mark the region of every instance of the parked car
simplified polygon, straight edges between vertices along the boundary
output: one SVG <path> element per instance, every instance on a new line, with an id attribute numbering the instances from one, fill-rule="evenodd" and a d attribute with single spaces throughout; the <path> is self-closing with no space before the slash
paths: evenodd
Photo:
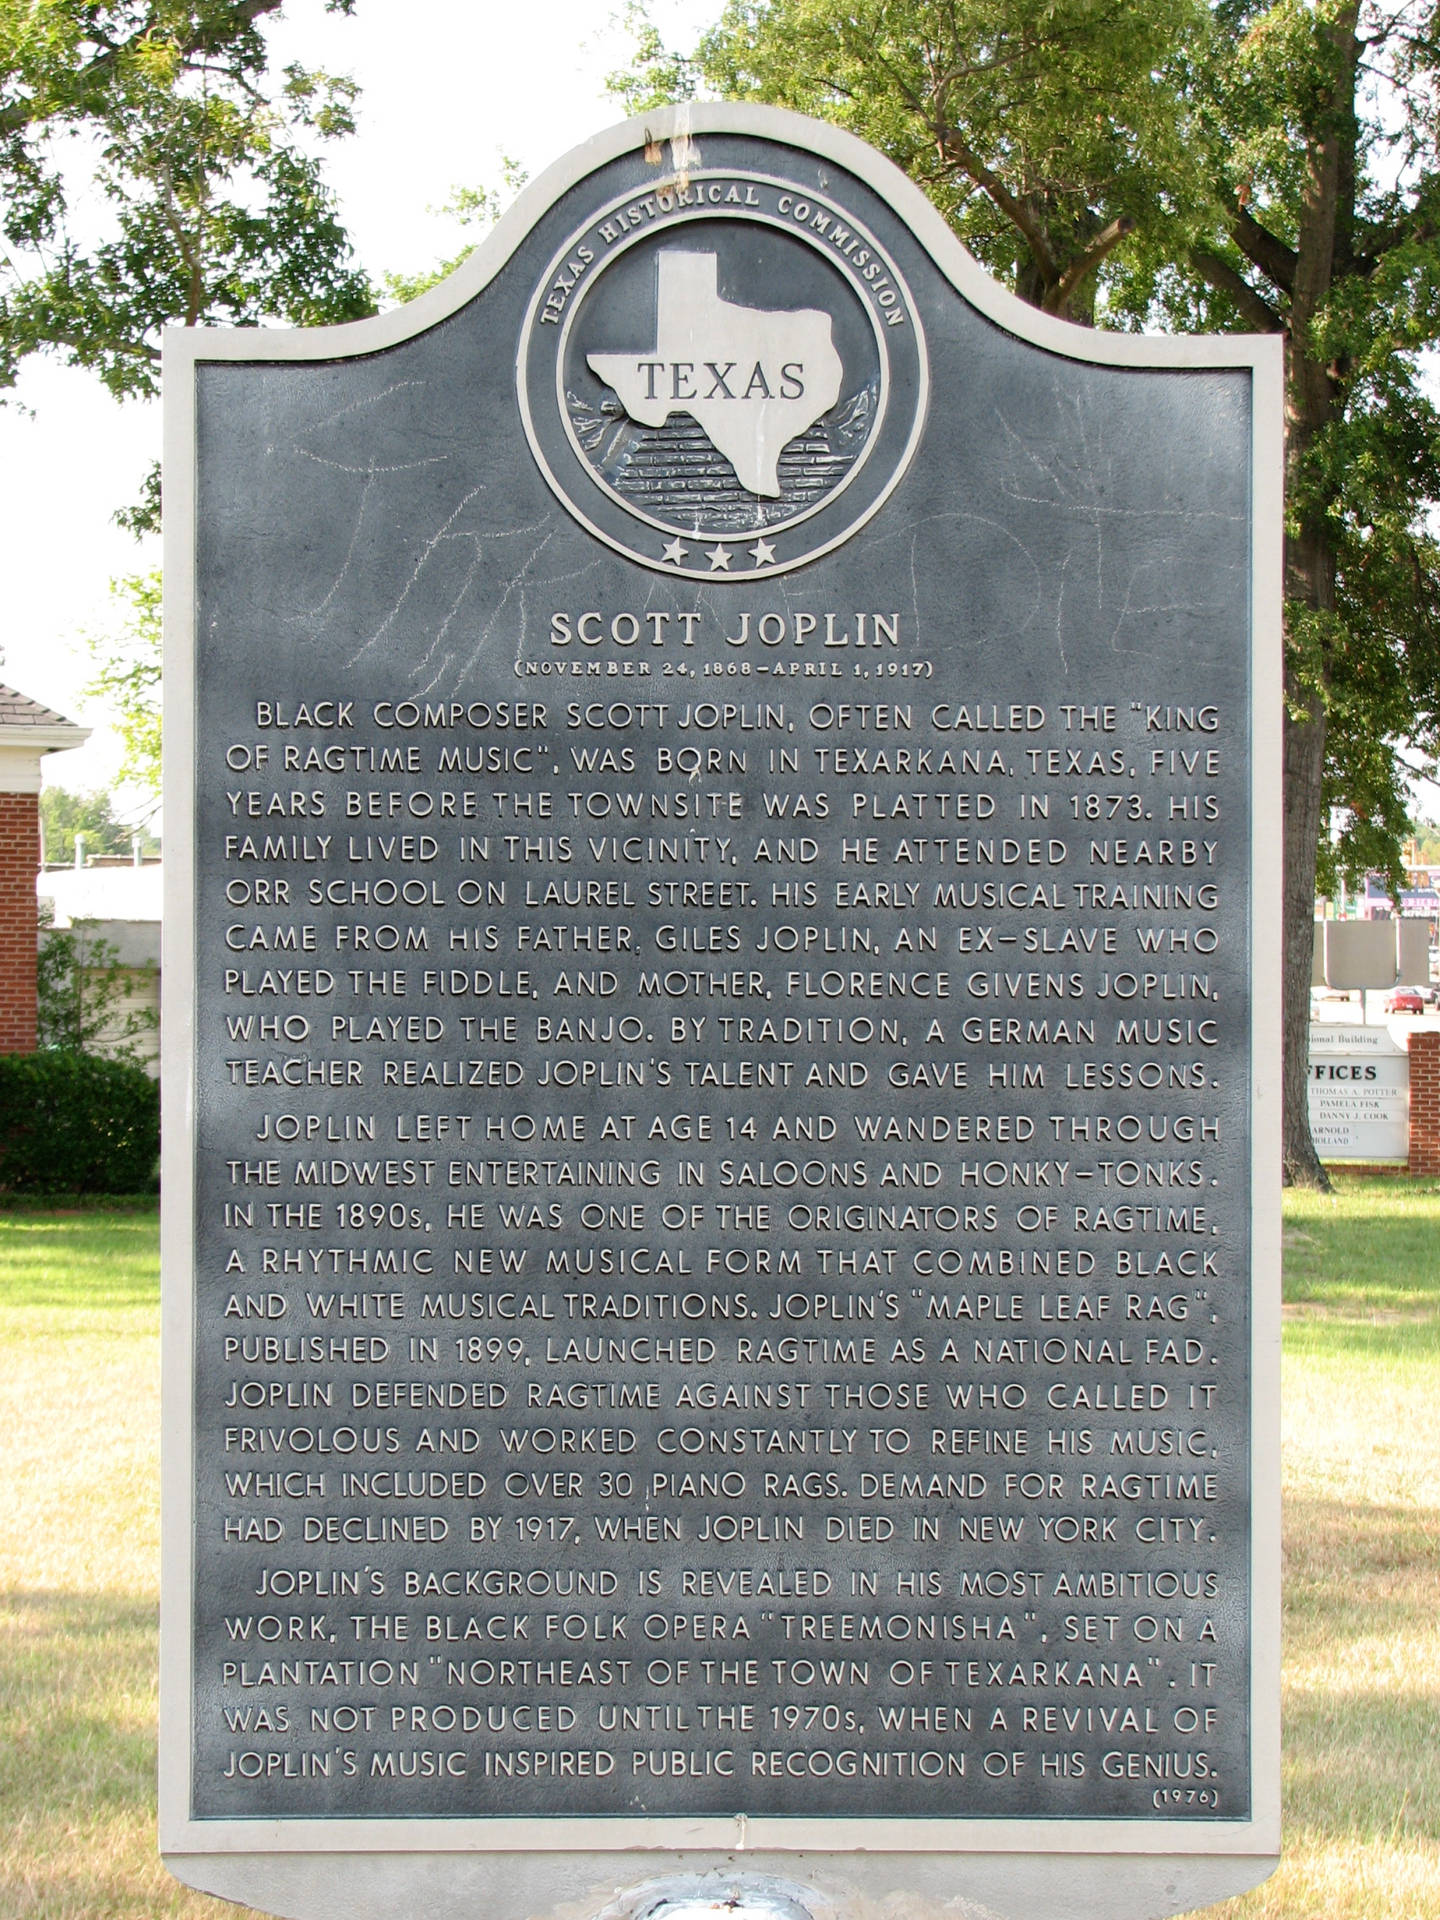
<path id="1" fill-rule="evenodd" d="M 1386 1014 L 1422 1014 L 1425 1009 L 1425 997 L 1420 988 L 1406 986 L 1396 987 L 1388 996 L 1384 1002 Z"/>

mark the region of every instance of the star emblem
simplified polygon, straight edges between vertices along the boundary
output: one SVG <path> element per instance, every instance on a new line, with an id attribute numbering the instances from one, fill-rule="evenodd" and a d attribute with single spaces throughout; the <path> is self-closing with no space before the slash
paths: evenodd
<path id="1" fill-rule="evenodd" d="M 678 566 L 682 564 L 688 551 L 677 536 L 664 548 L 662 558 L 666 561 L 671 562 Z"/>
<path id="2" fill-rule="evenodd" d="M 775 559 L 775 551 L 772 545 L 766 542 L 763 538 L 759 538 L 756 545 L 748 550 L 754 560 L 756 567 L 769 563 L 773 563 Z"/>
<path id="3" fill-rule="evenodd" d="M 706 550 L 706 555 L 711 563 L 711 571 L 729 571 L 731 556 L 729 549 L 718 543 L 714 549 Z"/>

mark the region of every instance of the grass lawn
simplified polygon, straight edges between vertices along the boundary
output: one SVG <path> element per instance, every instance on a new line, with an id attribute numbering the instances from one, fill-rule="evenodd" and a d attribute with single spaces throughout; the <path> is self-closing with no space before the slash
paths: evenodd
<path id="1" fill-rule="evenodd" d="M 1285 1388 L 1287 1856 L 1278 1876 L 1251 1895 L 1208 1911 L 1219 1920 L 1440 1920 L 1440 1182 L 1346 1181 L 1335 1198 L 1296 1194 L 1287 1200 Z M 179 1889 L 154 1860 L 153 1806 L 158 1387 L 156 1232 L 153 1213 L 0 1214 L 0 1427 L 9 1442 L 10 1471 L 0 1481 L 0 1914 L 7 1920 L 153 1920 L 157 1916 L 239 1915 L 240 1910 Z"/>

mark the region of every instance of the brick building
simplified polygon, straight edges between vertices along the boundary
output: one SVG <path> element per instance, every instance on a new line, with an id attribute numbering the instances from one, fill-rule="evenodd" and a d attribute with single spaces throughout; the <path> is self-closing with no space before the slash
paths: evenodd
<path id="1" fill-rule="evenodd" d="M 40 862 L 39 803 L 42 759 L 46 754 L 80 747 L 91 732 L 16 690 L 0 684 L 0 1053 L 34 1051 L 36 1043 L 37 874 Z"/>
<path id="2" fill-rule="evenodd" d="M 1409 1170 L 1412 1174 L 1433 1176 L 1440 1173 L 1440 1031 L 1413 1032 L 1409 1038 L 1410 1080 L 1410 1139 Z"/>

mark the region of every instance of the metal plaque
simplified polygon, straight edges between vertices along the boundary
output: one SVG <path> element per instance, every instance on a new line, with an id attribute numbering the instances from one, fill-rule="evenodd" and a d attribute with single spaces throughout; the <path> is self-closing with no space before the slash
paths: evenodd
<path id="1" fill-rule="evenodd" d="M 371 322 L 311 333 L 174 332 L 167 343 L 166 1554 L 162 1847 L 182 1879 L 284 1913 L 430 1911 L 543 1912 L 669 1868 L 803 1872 L 806 1900 L 971 1898 L 974 1913 L 1176 1912 L 1262 1878 L 1277 1841 L 1279 345 L 1248 339 L 1135 340 L 1051 322 L 990 284 L 912 185 L 848 135 L 768 110 L 719 106 L 615 129 L 553 169 L 442 287 Z"/>

